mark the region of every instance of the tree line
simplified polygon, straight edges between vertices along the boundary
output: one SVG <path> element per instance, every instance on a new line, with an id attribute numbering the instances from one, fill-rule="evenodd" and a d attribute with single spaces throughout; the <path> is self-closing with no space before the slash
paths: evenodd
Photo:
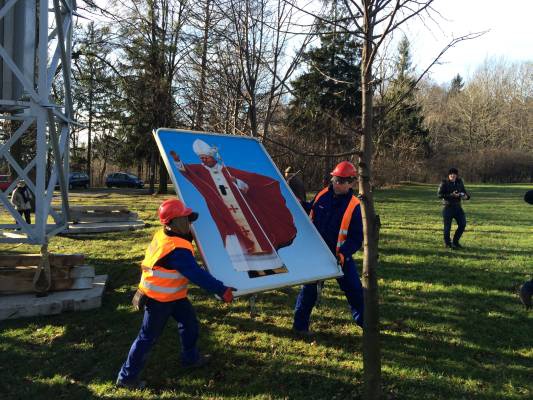
<path id="1" fill-rule="evenodd" d="M 72 167 L 90 172 L 93 183 L 101 184 L 110 165 L 134 171 L 148 180 L 153 192 L 157 181 L 162 192 L 166 191 L 167 175 L 151 135 L 154 128 L 167 127 L 252 136 L 262 141 L 280 168 L 290 165 L 301 174 L 311 188 L 319 188 L 335 162 L 355 156 L 361 123 L 361 96 L 360 85 L 361 41 L 349 26 L 348 9 L 340 2 L 327 2 L 312 22 L 302 26 L 295 4 L 279 0 L 202 0 L 194 3 L 172 0 L 113 1 L 103 6 L 88 1 L 84 11 L 98 22 L 79 23 L 76 30 L 73 59 L 74 101 L 78 119 L 83 125 L 72 131 Z M 375 164 L 373 182 L 376 186 L 405 180 L 434 181 L 450 165 L 458 166 L 469 180 L 507 182 L 533 180 L 531 129 L 533 84 L 531 63 L 511 64 L 496 60 L 483 64 L 466 84 L 459 74 L 446 85 L 439 85 L 426 79 L 417 80 L 408 38 L 403 37 L 389 63 L 375 71 L 374 115 L 375 127 L 373 159 Z"/>
<path id="2" fill-rule="evenodd" d="M 363 351 L 366 398 L 380 398 L 379 312 L 377 273 L 380 220 L 374 208 L 372 187 L 408 180 L 435 181 L 452 165 L 461 169 L 462 175 L 471 181 L 523 181 L 532 179 L 531 133 L 532 63 L 508 64 L 498 61 L 486 62 L 466 83 L 461 75 L 453 77 L 449 84 L 439 85 L 427 79 L 414 67 L 408 37 L 401 38 L 393 54 L 386 54 L 384 44 L 408 19 L 431 16 L 433 0 L 376 0 L 352 1 L 322 0 L 314 11 L 289 0 L 197 0 L 126 0 L 86 1 L 78 3 L 78 12 L 86 18 L 77 22 L 73 47 L 73 104 L 78 122 L 71 133 L 71 170 L 86 170 L 95 185 L 101 184 L 105 174 L 113 168 L 133 170 L 150 182 L 150 191 L 166 192 L 168 177 L 151 134 L 154 129 L 166 127 L 251 136 L 261 140 L 278 166 L 299 170 L 310 189 L 320 189 L 336 162 L 350 158 L 357 166 L 365 238 L 362 277 L 365 294 L 365 326 L 363 334 Z M 54 84 L 55 103 L 64 104 L 60 81 Z M 477 33 L 454 39 L 448 47 L 476 37 Z M 31 154 L 31 145 L 24 151 Z"/>

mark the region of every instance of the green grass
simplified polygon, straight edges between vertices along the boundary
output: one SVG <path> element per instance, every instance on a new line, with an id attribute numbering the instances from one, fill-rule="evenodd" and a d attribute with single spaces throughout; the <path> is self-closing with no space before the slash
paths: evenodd
<path id="1" fill-rule="evenodd" d="M 292 310 L 298 288 L 289 288 L 258 295 L 257 316 L 251 319 L 247 299 L 240 299 L 231 305 L 222 304 L 196 287 L 190 296 L 201 322 L 200 349 L 214 355 L 214 361 L 207 367 L 193 372 L 180 369 L 178 337 L 175 322 L 170 322 L 151 355 L 144 373 L 151 387 L 141 392 L 114 388 L 113 382 L 140 325 L 142 315 L 132 311 L 129 302 L 139 277 L 138 264 L 157 224 L 155 210 L 162 197 L 114 194 L 105 197 L 73 196 L 73 203 L 126 204 L 151 226 L 136 232 L 102 234 L 75 239 L 53 238 L 50 251 L 62 253 L 82 252 L 99 273 L 110 274 L 101 309 L 44 317 L 0 322 L 0 399 L 168 398 L 191 399 L 360 399 L 362 391 L 362 332 L 350 319 L 346 303 L 334 280 L 327 282 L 322 305 L 314 311 L 312 328 L 318 333 L 314 339 L 301 339 L 291 334 Z M 527 185 L 468 185 L 473 199 L 465 204 L 468 225 L 462 241 L 466 249 L 454 252 L 444 249 L 442 243 L 440 208 L 435 186 L 411 184 L 375 193 L 376 206 L 382 222 L 379 270 L 383 385 L 386 399 L 532 399 L 533 314 L 525 311 L 518 303 L 516 291 L 521 282 L 531 277 L 533 248 L 533 208 L 521 200 Z M 36 247 L 3 245 L 0 252 L 36 252 Z"/>

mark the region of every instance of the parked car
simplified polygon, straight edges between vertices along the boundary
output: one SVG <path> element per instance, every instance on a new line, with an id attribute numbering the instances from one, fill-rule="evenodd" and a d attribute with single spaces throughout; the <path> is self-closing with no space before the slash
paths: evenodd
<path id="1" fill-rule="evenodd" d="M 69 189 L 72 189 L 76 187 L 88 188 L 90 183 L 90 179 L 88 175 L 88 174 L 80 172 L 73 172 L 69 174 L 69 179 L 68 183 L 69 185 Z"/>
<path id="2" fill-rule="evenodd" d="M 106 178 L 105 183 L 108 188 L 115 187 L 125 187 L 142 188 L 144 187 L 144 183 L 141 179 L 134 175 L 129 173 L 121 172 L 117 172 L 119 173 L 115 173 L 109 174 Z"/>
<path id="3" fill-rule="evenodd" d="M 11 176 L 9 175 L 0 175 L 0 190 L 5 191 L 8 189 L 12 182 Z"/>

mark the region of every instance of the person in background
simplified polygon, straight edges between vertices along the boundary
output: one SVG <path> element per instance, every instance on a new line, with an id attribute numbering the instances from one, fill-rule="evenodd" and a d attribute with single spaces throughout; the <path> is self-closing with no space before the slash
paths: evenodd
<path id="1" fill-rule="evenodd" d="M 472 197 L 466 190 L 463 181 L 458 176 L 458 170 L 455 168 L 450 168 L 448 172 L 448 177 L 442 181 L 438 189 L 438 197 L 442 199 L 443 209 L 442 213 L 444 226 L 443 231 L 445 248 L 458 249 L 462 248 L 460 240 L 466 226 L 466 219 L 464 211 L 461 205 L 461 200 L 468 200 Z M 454 218 L 458 226 L 453 237 L 453 242 L 450 238 L 451 225 Z"/>
<path id="2" fill-rule="evenodd" d="M 32 195 L 26 184 L 24 180 L 20 180 L 17 185 L 11 196 L 11 202 L 20 215 L 24 217 L 27 224 L 31 224 L 31 203 Z"/>
<path id="3" fill-rule="evenodd" d="M 190 224 L 198 218 L 198 214 L 194 212 L 177 199 L 163 201 L 158 210 L 159 220 L 165 227 L 156 232 L 146 251 L 142 265 L 142 274 L 138 289 L 133 300 L 133 306 L 145 312 L 141 328 L 117 377 L 116 385 L 120 387 L 137 388 L 144 388 L 146 383 L 138 379 L 151 348 L 162 333 L 167 321 L 171 317 L 177 321 L 181 342 L 181 362 L 183 367 L 200 367 L 208 361 L 208 356 L 200 355 L 197 345 L 199 333 L 198 321 L 194 310 L 186 295 L 189 281 L 212 293 L 216 294 L 226 303 L 232 302 L 234 288 L 226 286 L 200 267 L 194 259 Z"/>
<path id="4" fill-rule="evenodd" d="M 520 288 L 519 293 L 519 297 L 521 301 L 528 310 L 532 307 L 533 284 L 533 279 L 529 280 L 531 281 L 526 281 Z M 524 201 L 530 204 L 533 204 L 533 190 L 529 190 L 524 196 Z"/>
<path id="5" fill-rule="evenodd" d="M 292 191 L 301 203 L 307 201 L 306 196 L 306 192 L 304 183 L 300 175 L 300 171 L 294 172 L 290 166 L 285 169 L 284 173 L 284 177 Z"/>
<path id="6" fill-rule="evenodd" d="M 353 319 L 359 326 L 363 328 L 364 302 L 362 285 L 352 255 L 361 248 L 363 241 L 363 230 L 361 209 L 359 200 L 354 194 L 352 187 L 358 174 L 354 165 L 346 160 L 337 165 L 331 173 L 331 183 L 325 188 L 320 191 L 310 203 L 302 203 L 307 210 L 313 223 L 331 251 L 336 257 L 342 268 L 343 276 L 337 279 L 339 286 L 344 293 L 350 306 Z M 309 329 L 311 312 L 317 301 L 318 283 L 304 284 L 296 300 L 294 315 L 293 330 L 297 333 L 307 337 L 313 334 Z"/>

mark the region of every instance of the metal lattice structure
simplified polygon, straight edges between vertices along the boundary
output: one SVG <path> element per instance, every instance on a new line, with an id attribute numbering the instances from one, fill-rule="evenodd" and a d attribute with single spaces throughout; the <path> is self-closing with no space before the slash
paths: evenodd
<path id="1" fill-rule="evenodd" d="M 21 234 L 17 238 L 0 236 L 0 243 L 27 243 L 45 246 L 50 237 L 67 228 L 68 212 L 68 193 L 69 135 L 73 117 L 71 91 L 71 40 L 76 0 L 0 0 L 0 72 L 3 78 L 0 87 L 0 174 L 9 174 L 13 180 L 5 191 L 0 190 L 0 229 L 18 229 Z M 28 225 L 11 203 L 9 195 L 22 178 L 35 199 L 35 210 L 34 223 Z M 51 207 L 54 189 L 59 183 L 62 213 L 57 212 Z M 63 99 L 64 105 L 52 102 L 53 97 Z M 7 223 L 2 207 L 7 211 L 7 218 L 15 223 Z"/>

